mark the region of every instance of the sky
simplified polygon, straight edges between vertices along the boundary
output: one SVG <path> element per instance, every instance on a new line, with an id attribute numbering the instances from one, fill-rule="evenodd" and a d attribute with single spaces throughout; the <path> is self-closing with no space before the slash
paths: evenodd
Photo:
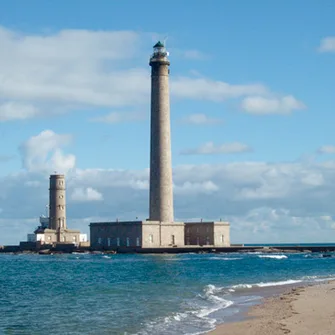
<path id="1" fill-rule="evenodd" d="M 256 1 L 228 0 L 143 1 L 23 0 L 1 0 L 0 5 L 0 244 L 18 244 L 38 225 L 38 217 L 46 212 L 49 173 L 66 173 L 68 226 L 89 232 L 88 223 L 99 220 L 127 220 L 148 218 L 148 200 L 150 105 L 150 67 L 148 63 L 153 45 L 159 40 L 164 41 L 170 54 L 170 90 L 175 220 L 190 221 L 194 219 L 227 220 L 231 223 L 231 239 L 233 243 L 335 242 L 335 138 L 333 129 L 335 121 L 335 25 L 333 17 L 335 6 L 334 0 Z"/>

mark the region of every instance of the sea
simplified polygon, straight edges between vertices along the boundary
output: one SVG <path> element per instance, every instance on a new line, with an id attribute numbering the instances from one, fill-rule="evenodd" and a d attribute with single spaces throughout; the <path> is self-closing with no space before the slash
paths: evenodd
<path id="1" fill-rule="evenodd" d="M 248 308 L 260 302 L 263 297 L 277 294 L 292 286 L 319 283 L 335 279 L 335 254 L 309 253 L 283 253 L 269 254 L 253 253 L 164 254 L 147 255 L 139 254 L 57 254 L 53 255 L 21 254 L 0 254 L 0 334 L 22 335 L 78 335 L 88 334 L 101 335 L 184 335 L 203 334 L 215 328 L 217 324 L 241 319 Z"/>

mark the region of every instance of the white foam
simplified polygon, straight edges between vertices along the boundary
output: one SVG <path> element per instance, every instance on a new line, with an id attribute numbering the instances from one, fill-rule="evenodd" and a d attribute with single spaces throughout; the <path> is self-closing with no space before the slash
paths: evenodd
<path id="1" fill-rule="evenodd" d="M 168 258 L 163 260 L 167 261 L 181 261 L 192 260 L 192 258 Z"/>
<path id="2" fill-rule="evenodd" d="M 232 258 L 226 257 L 222 257 L 214 256 L 209 258 L 212 260 L 225 260 L 229 261 L 236 260 L 240 260 L 243 258 L 236 258 L 230 257 Z"/>
<path id="3" fill-rule="evenodd" d="M 239 284 L 231 286 L 228 290 L 230 292 L 235 292 L 236 290 L 247 289 L 251 289 L 255 287 L 259 287 L 259 288 L 263 287 L 280 286 L 289 285 L 302 282 L 302 280 L 294 280 L 290 279 L 285 281 L 271 282 L 264 282 L 249 284 Z"/>
<path id="4" fill-rule="evenodd" d="M 280 260 L 281 259 L 285 259 L 289 258 L 285 255 L 260 255 L 257 257 L 261 258 L 265 258 L 276 259 Z"/>
<path id="5" fill-rule="evenodd" d="M 181 326 L 185 331 L 189 326 L 188 335 L 202 334 L 211 330 L 215 329 L 215 325 L 217 321 L 211 314 L 221 309 L 225 309 L 234 303 L 233 302 L 224 298 L 221 294 L 223 295 L 227 292 L 224 288 L 209 284 L 203 288 L 203 294 L 199 294 L 197 299 L 191 302 L 191 309 L 187 311 L 173 313 L 165 317 L 162 317 L 146 323 L 145 328 L 136 334 L 139 335 L 147 335 L 152 334 L 154 329 L 155 333 L 166 334 L 175 334 L 179 333 L 178 330 Z"/>
<path id="6" fill-rule="evenodd" d="M 252 288 L 252 284 L 236 284 L 238 285 L 234 285 L 228 290 L 231 292 L 235 292 L 236 289 L 248 289 Z"/>
<path id="7" fill-rule="evenodd" d="M 227 300 L 222 297 L 218 296 L 217 293 L 219 293 L 223 291 L 223 287 L 217 287 L 214 285 L 208 284 L 210 285 L 205 286 L 204 290 L 205 292 L 204 298 L 208 301 L 214 304 L 212 306 L 208 308 L 203 308 L 198 311 L 194 312 L 195 315 L 201 318 L 204 318 L 216 311 L 226 308 L 232 305 L 234 301 Z M 209 323 L 215 323 L 216 321 L 215 319 L 211 319 Z"/>
<path id="8" fill-rule="evenodd" d="M 262 283 L 262 282 L 255 285 L 255 286 L 259 287 L 263 287 L 280 286 L 289 285 L 293 284 L 300 283 L 303 281 L 301 280 L 291 280 L 290 278 L 290 280 L 274 282 L 270 282 Z"/>

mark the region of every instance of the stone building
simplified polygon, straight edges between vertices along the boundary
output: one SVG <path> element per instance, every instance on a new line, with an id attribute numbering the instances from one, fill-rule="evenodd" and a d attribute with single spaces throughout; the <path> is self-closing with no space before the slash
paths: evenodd
<path id="1" fill-rule="evenodd" d="M 119 247 L 135 247 L 148 248 L 167 247 L 184 246 L 184 223 L 178 222 L 167 223 L 156 221 L 148 221 L 130 221 L 108 222 L 98 222 L 90 224 L 90 234 L 91 246 L 95 248 L 113 249 Z"/>
<path id="2" fill-rule="evenodd" d="M 157 222 L 147 221 L 120 221 L 118 222 L 98 222 L 90 224 L 90 233 L 91 246 L 98 249 L 116 249 L 119 247 L 144 248 L 174 247 L 195 246 L 210 246 L 223 247 L 230 246 L 230 240 L 229 223 L 225 222 L 195 222 L 166 224 Z"/>
<path id="3" fill-rule="evenodd" d="M 149 198 L 149 219 L 145 221 L 103 222 L 94 222 L 90 224 L 90 233 L 91 247 L 96 248 L 113 249 L 118 247 L 145 248 L 170 247 L 183 247 L 187 245 L 197 245 L 230 246 L 230 227 L 228 222 L 197 222 L 187 223 L 174 221 L 173 192 L 171 150 L 170 119 L 169 76 L 169 64 L 168 54 L 163 43 L 159 42 L 154 46 L 154 50 L 149 63 L 151 67 L 151 125 L 150 148 L 150 175 Z"/>

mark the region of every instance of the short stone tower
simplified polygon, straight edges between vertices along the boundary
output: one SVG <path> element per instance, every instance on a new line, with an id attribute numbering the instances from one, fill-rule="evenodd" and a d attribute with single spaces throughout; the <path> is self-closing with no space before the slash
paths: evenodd
<path id="1" fill-rule="evenodd" d="M 174 221 L 173 200 L 172 166 L 171 159 L 170 110 L 169 91 L 169 67 L 170 63 L 168 59 L 168 54 L 163 43 L 159 42 L 154 45 L 154 51 L 150 59 L 150 65 L 152 69 L 151 74 L 151 137 L 150 160 L 150 198 L 149 221 L 157 221 L 170 223 Z"/>
<path id="2" fill-rule="evenodd" d="M 65 176 L 60 174 L 50 175 L 49 202 L 49 229 L 57 230 L 67 229 L 66 220 L 66 198 L 65 191 L 66 193 L 65 180 Z"/>

